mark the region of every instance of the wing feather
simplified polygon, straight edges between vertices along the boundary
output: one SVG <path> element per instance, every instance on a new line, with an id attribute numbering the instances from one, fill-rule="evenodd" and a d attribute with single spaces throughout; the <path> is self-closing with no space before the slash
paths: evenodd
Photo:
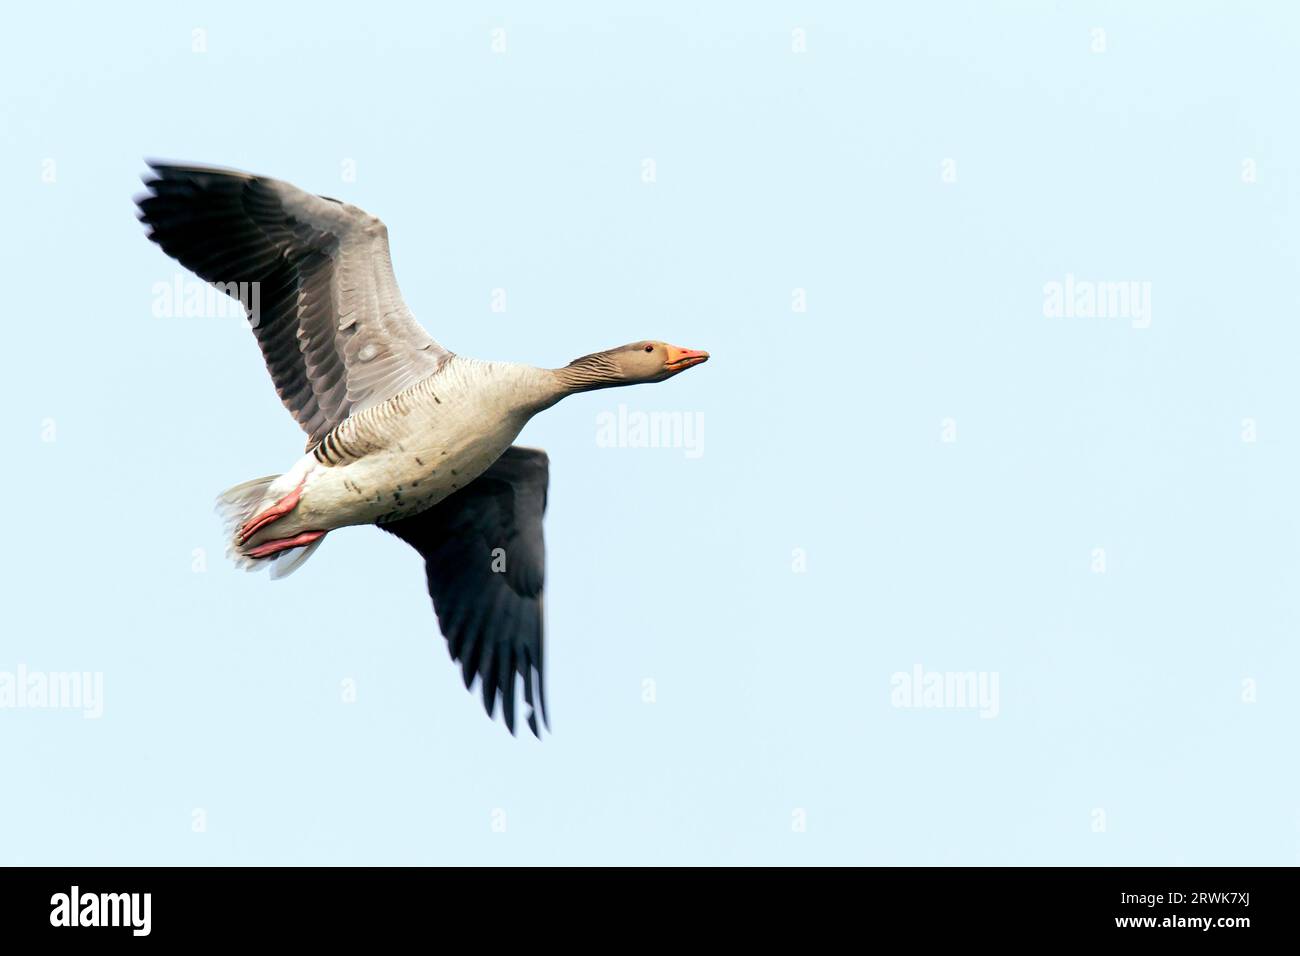
<path id="1" fill-rule="evenodd" d="M 242 299 L 281 401 L 308 434 L 309 448 L 348 415 L 382 401 L 437 371 L 452 354 L 434 341 L 414 318 L 402 299 L 392 266 L 385 224 L 355 206 L 307 193 L 285 182 L 225 169 L 152 162 L 147 193 L 136 200 L 149 237 L 180 263 L 235 297 L 257 283 L 256 310 L 249 295 Z"/>
<path id="2" fill-rule="evenodd" d="M 512 446 L 480 477 L 430 509 L 412 517 L 379 526 L 410 543 L 425 559 L 427 583 L 440 627 L 453 660 L 458 661 L 467 690 L 477 676 L 485 710 L 492 716 L 499 698 L 507 727 L 514 733 L 516 685 L 521 677 L 529 728 L 540 737 L 537 714 L 549 728 L 544 696 L 543 637 L 544 540 L 542 528 L 548 480 L 548 461 L 544 452 Z M 504 569 L 496 562 L 504 555 Z"/>

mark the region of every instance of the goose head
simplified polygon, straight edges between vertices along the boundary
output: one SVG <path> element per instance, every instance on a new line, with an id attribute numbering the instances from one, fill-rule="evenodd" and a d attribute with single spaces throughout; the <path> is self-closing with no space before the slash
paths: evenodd
<path id="1" fill-rule="evenodd" d="M 684 348 L 653 340 L 643 340 L 576 359 L 567 366 L 556 371 L 557 376 L 568 391 L 582 391 L 601 388 L 662 381 L 709 359 L 709 352 Z"/>

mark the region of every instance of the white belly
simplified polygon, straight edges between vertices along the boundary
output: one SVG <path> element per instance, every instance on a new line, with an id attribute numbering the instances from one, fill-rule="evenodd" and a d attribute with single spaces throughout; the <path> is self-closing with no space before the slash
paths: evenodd
<path id="1" fill-rule="evenodd" d="M 366 455 L 358 461 L 342 466 L 318 466 L 308 479 L 300 509 L 304 511 L 303 519 L 316 529 L 324 525 L 309 522 L 314 514 L 327 520 L 330 527 L 391 521 L 425 510 L 479 477 L 511 444 L 525 422 L 503 422 L 484 433 L 444 432 L 408 439 L 389 449 Z"/>
<path id="2" fill-rule="evenodd" d="M 535 386 L 529 376 L 538 371 L 525 367 L 463 361 L 460 366 L 431 380 L 434 400 L 412 392 L 412 399 L 370 436 L 372 446 L 355 459 L 331 464 L 308 452 L 273 486 L 272 497 L 288 493 L 306 477 L 298 507 L 272 526 L 278 538 L 309 530 L 329 530 L 351 525 L 389 522 L 424 511 L 477 478 L 510 446 L 534 410 Z"/>

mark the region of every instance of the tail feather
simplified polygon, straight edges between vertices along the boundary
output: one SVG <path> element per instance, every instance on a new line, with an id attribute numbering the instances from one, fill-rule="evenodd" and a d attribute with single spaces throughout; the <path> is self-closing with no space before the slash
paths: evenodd
<path id="1" fill-rule="evenodd" d="M 272 579 L 279 579 L 287 576 L 295 571 L 309 558 L 325 539 L 323 535 L 306 546 L 295 548 L 275 554 L 265 559 L 249 559 L 261 563 L 272 562 L 270 574 Z"/>
<path id="2" fill-rule="evenodd" d="M 246 522 L 269 505 L 270 487 L 282 476 L 271 475 L 241 483 L 226 490 L 217 498 L 216 511 L 222 520 L 228 544 L 227 554 L 238 568 L 248 571 L 255 571 L 270 566 L 272 579 L 278 579 L 287 576 L 303 564 L 314 552 L 324 538 L 320 538 L 305 546 L 284 551 L 262 558 L 255 558 L 243 552 L 237 542 L 237 534 Z"/>

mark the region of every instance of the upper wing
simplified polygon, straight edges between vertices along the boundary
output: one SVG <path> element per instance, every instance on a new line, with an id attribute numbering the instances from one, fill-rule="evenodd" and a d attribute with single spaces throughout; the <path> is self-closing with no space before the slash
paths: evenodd
<path id="1" fill-rule="evenodd" d="M 308 448 L 351 413 L 384 400 L 436 371 L 452 355 L 429 336 L 404 305 L 393 274 L 385 224 L 355 206 L 313 195 L 284 182 L 228 170 L 150 162 L 155 177 L 144 180 L 149 192 L 137 199 L 141 219 L 149 228 L 149 238 L 189 269 L 243 302 L 279 396 L 309 436 Z"/>
<path id="2" fill-rule="evenodd" d="M 428 587 L 440 627 L 454 660 L 460 662 L 467 690 L 478 674 L 485 708 L 491 716 L 499 693 L 506 724 L 514 734 L 515 674 L 523 678 L 524 698 L 529 707 L 528 726 L 538 736 L 537 710 L 549 730 L 543 683 L 543 603 L 544 549 L 542 525 L 548 482 L 548 459 L 544 451 L 511 446 L 482 476 L 423 513 L 379 526 L 411 544 L 425 558 Z"/>

